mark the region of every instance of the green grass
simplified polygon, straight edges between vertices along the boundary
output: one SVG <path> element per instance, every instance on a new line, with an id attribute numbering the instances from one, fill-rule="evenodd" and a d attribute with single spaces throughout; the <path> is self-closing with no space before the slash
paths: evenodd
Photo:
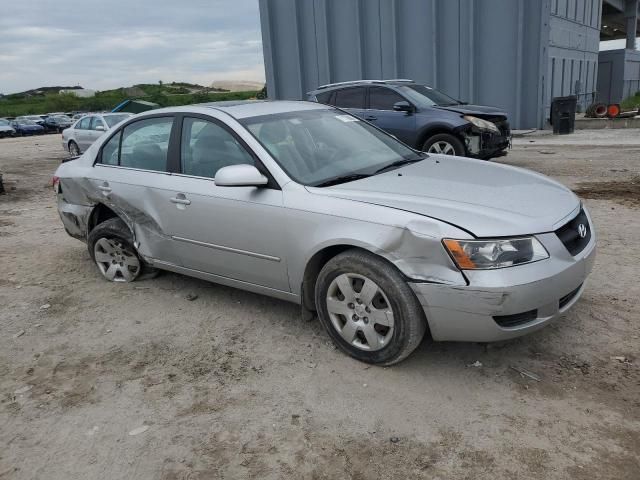
<path id="1" fill-rule="evenodd" d="M 631 96 L 625 99 L 621 102 L 621 108 L 623 111 L 636 109 L 640 108 L 640 91 L 633 96 Z"/>
<path id="2" fill-rule="evenodd" d="M 256 97 L 258 91 L 234 92 L 222 92 L 184 83 L 171 83 L 173 84 L 153 85 L 145 84 L 133 86 L 143 90 L 144 95 L 133 97 L 127 96 L 125 88 L 97 92 L 95 96 L 90 98 L 80 98 L 70 94 L 59 94 L 52 92 L 46 92 L 41 95 L 28 96 L 23 94 L 12 94 L 0 99 L 0 117 L 12 117 L 33 114 L 42 114 L 57 111 L 69 112 L 74 111 L 97 111 L 110 110 L 123 101 L 129 98 L 135 98 L 156 103 L 162 107 L 169 106 L 176 106 L 215 101 L 252 99 Z M 190 88 L 198 88 L 203 89 L 196 93 L 188 93 Z"/>

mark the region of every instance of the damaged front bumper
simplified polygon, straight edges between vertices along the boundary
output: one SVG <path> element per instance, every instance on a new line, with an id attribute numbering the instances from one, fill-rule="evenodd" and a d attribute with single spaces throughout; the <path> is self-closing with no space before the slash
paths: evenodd
<path id="1" fill-rule="evenodd" d="M 468 155 L 472 157 L 486 159 L 494 157 L 506 155 L 506 150 L 511 148 L 511 133 L 509 125 L 506 121 L 501 122 L 494 122 L 501 133 L 479 129 L 474 127 L 470 127 L 463 131 L 463 136 Z"/>
<path id="2" fill-rule="evenodd" d="M 580 297 L 584 289 L 584 282 L 592 269 L 595 258 L 595 237 L 578 256 L 573 258 L 553 232 L 536 236 L 550 253 L 549 259 L 521 266 L 490 270 L 464 271 L 469 285 L 460 286 L 414 282 L 410 283 L 425 311 L 433 339 L 441 341 L 464 341 L 487 342 L 505 340 L 527 334 L 543 327 L 572 307 Z"/>

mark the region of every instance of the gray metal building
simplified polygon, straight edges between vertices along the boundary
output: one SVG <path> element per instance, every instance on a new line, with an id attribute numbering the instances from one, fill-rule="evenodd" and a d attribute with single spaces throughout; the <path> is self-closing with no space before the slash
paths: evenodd
<path id="1" fill-rule="evenodd" d="M 602 0 L 259 0 L 267 85 L 269 98 L 288 99 L 303 99 L 306 92 L 326 83 L 360 79 L 409 78 L 428 84 L 464 101 L 502 107 L 508 112 L 514 128 L 545 127 L 549 117 L 551 100 L 555 96 L 577 95 L 582 110 L 591 102 L 596 88 L 602 7 Z M 637 12 L 638 0 L 619 0 L 634 3 Z"/>
<path id="2" fill-rule="evenodd" d="M 603 7 L 601 36 L 601 40 L 620 39 L 626 39 L 626 48 L 599 52 L 599 59 L 597 89 L 598 93 L 598 100 L 607 103 L 618 103 L 622 100 L 640 91 L 640 53 L 637 49 L 637 43 L 636 36 L 640 19 L 640 4 L 635 0 L 605 0 Z"/>

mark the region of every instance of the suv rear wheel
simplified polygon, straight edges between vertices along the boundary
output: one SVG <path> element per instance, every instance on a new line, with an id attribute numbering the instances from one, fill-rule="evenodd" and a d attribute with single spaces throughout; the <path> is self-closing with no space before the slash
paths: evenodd
<path id="1" fill-rule="evenodd" d="M 443 134 L 437 134 L 427 139 L 421 150 L 428 153 L 461 156 L 465 156 L 465 149 L 463 143 L 458 138 L 451 134 L 441 133 Z"/>

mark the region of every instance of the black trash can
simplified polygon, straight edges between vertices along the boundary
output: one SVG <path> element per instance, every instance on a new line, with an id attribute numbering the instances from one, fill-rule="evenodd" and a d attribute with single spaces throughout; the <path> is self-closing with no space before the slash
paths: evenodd
<path id="1" fill-rule="evenodd" d="M 577 102 L 577 96 L 568 96 L 566 97 L 556 97 L 552 100 L 551 109 L 551 122 L 554 134 L 566 134 L 573 133 L 575 128 L 575 118 Z"/>

